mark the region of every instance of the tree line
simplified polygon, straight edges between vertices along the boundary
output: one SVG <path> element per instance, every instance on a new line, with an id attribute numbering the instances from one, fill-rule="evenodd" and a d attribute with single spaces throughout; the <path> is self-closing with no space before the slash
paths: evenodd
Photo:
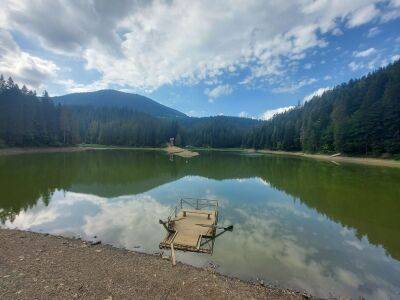
<path id="1" fill-rule="evenodd" d="M 400 153 L 400 60 L 357 80 L 351 80 L 289 111 L 275 116 L 270 121 L 262 121 L 243 118 L 221 116 L 201 118 L 160 118 L 126 108 L 55 105 L 46 91 L 39 97 L 24 86 L 20 89 L 10 78 L 6 81 L 0 76 L 0 146 L 6 147 L 27 146 L 56 146 L 82 143 L 126 146 L 157 147 L 165 145 L 169 138 L 174 137 L 177 146 L 212 147 L 226 148 L 241 147 L 263 149 L 330 153 L 335 152 L 354 154 L 379 155 L 385 153 L 396 154 Z"/>
<path id="2" fill-rule="evenodd" d="M 271 120 L 256 128 L 252 132 L 247 138 L 246 145 L 250 147 L 280 150 L 314 152 L 341 152 L 351 154 L 379 155 L 385 153 L 400 153 L 400 61 L 391 64 L 357 80 L 351 80 L 347 83 L 338 86 L 322 95 L 314 98 L 304 104 L 284 113 L 277 115 Z"/>
<path id="3" fill-rule="evenodd" d="M 255 120 L 230 117 L 184 118 L 158 118 L 145 113 L 117 107 L 71 106 L 54 104 L 46 91 L 39 97 L 24 86 L 20 89 L 10 77 L 6 82 L 1 75 L 0 84 L 0 147 L 51 146 L 73 145 L 77 143 L 146 147 L 157 147 L 164 146 L 173 136 L 177 146 L 216 147 L 240 147 L 243 143 L 243 139 L 259 121 Z"/>
<path id="4" fill-rule="evenodd" d="M 41 97 L 37 96 L 35 91 L 28 90 L 25 85 L 21 89 L 10 77 L 6 82 L 1 74 L 0 79 L 0 147 L 50 146 L 71 145 L 79 142 L 79 137 L 77 133 L 76 123 L 70 110 L 66 107 L 54 105 L 46 90 Z"/>

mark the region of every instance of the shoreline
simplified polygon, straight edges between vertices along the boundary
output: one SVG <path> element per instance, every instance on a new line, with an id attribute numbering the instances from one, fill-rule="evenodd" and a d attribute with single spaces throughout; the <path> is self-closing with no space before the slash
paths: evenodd
<path id="1" fill-rule="evenodd" d="M 214 269 L 196 267 L 178 262 L 176 266 L 172 266 L 170 261 L 163 259 L 159 256 L 132 251 L 101 244 L 93 245 L 83 240 L 13 229 L 0 229 L 0 238 L 2 242 L 0 256 L 0 279 L 2 283 L 0 290 L 0 298 L 7 299 L 24 298 L 28 299 L 37 298 L 94 298 L 101 299 L 124 298 L 216 298 L 243 299 L 247 298 L 258 299 L 298 299 L 311 298 L 307 294 L 245 281 L 216 273 Z"/>
<path id="2" fill-rule="evenodd" d="M 362 157 L 338 156 L 334 156 L 323 154 L 310 154 L 302 152 L 277 151 L 270 150 L 258 150 L 253 153 L 259 153 L 277 155 L 295 156 L 300 157 L 312 158 L 312 159 L 328 161 L 339 163 L 341 162 L 346 163 L 361 164 L 366 165 L 386 167 L 400 168 L 400 161 L 389 159 L 378 158 Z"/>
<path id="3" fill-rule="evenodd" d="M 77 152 L 81 152 L 86 151 L 93 150 L 93 148 L 88 148 L 76 146 L 72 146 L 70 147 L 32 147 L 22 148 L 18 147 L 14 148 L 6 148 L 0 149 L 0 156 L 5 155 L 31 154 L 32 153 L 56 153 Z"/>
<path id="4" fill-rule="evenodd" d="M 157 151 L 161 151 L 187 158 L 199 155 L 197 151 L 237 152 L 252 154 L 265 154 L 291 156 L 303 157 L 333 162 L 336 163 L 349 163 L 383 167 L 400 168 L 400 161 L 391 159 L 367 157 L 335 156 L 324 154 L 312 154 L 301 152 L 280 151 L 274 150 L 260 150 L 240 148 L 188 148 L 190 149 L 178 148 L 181 150 L 171 151 L 167 148 L 145 147 L 125 147 L 117 146 L 95 145 L 78 145 L 80 146 L 62 147 L 44 147 L 12 148 L 6 148 L 0 149 L 0 156 L 5 155 L 10 155 L 38 153 L 78 152 L 100 150 L 136 150 Z"/>

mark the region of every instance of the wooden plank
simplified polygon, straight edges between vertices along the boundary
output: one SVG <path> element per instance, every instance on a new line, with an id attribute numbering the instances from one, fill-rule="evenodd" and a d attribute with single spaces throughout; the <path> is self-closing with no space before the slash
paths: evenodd
<path id="1" fill-rule="evenodd" d="M 172 265 L 175 266 L 176 264 L 176 259 L 174 245 L 175 244 L 171 243 L 171 251 Z"/>

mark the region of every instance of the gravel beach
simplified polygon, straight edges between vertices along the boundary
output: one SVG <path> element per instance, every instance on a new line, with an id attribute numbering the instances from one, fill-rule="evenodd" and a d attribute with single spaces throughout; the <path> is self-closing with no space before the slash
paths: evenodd
<path id="1" fill-rule="evenodd" d="M 259 284 L 245 282 L 235 278 L 231 278 L 215 273 L 212 269 L 198 268 L 180 263 L 173 267 L 170 261 L 163 259 L 159 256 L 118 249 L 108 245 L 93 245 L 82 240 L 16 230 L 0 229 L 0 299 L 69 299 L 73 298 L 98 299 L 114 299 L 129 298 L 174 299 L 178 298 L 197 299 L 209 298 L 216 299 L 303 299 L 302 295 L 295 292 L 269 287 Z"/>

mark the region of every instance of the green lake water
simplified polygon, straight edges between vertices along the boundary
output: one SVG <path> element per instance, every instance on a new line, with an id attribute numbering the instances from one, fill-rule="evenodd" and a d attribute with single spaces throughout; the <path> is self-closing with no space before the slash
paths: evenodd
<path id="1" fill-rule="evenodd" d="M 168 155 L 158 151 L 100 150 L 91 152 L 17 155 L 0 157 L 0 226 L 68 236 L 80 236 L 91 241 L 96 235 L 103 243 L 149 253 L 159 252 L 158 245 L 166 232 L 157 221 L 168 216 L 171 209 L 181 197 L 192 197 L 218 199 L 220 204 L 220 225 L 234 225 L 234 232 L 227 232 L 216 240 L 213 255 L 178 252 L 178 260 L 198 266 L 216 265 L 219 272 L 247 280 L 262 280 L 267 284 L 304 290 L 321 297 L 348 297 L 357 298 L 361 295 L 369 299 L 400 299 L 400 169 L 383 168 L 348 164 L 337 165 L 333 163 L 297 157 L 214 152 L 201 152 L 200 156 L 190 159 L 174 157 L 172 161 Z"/>

